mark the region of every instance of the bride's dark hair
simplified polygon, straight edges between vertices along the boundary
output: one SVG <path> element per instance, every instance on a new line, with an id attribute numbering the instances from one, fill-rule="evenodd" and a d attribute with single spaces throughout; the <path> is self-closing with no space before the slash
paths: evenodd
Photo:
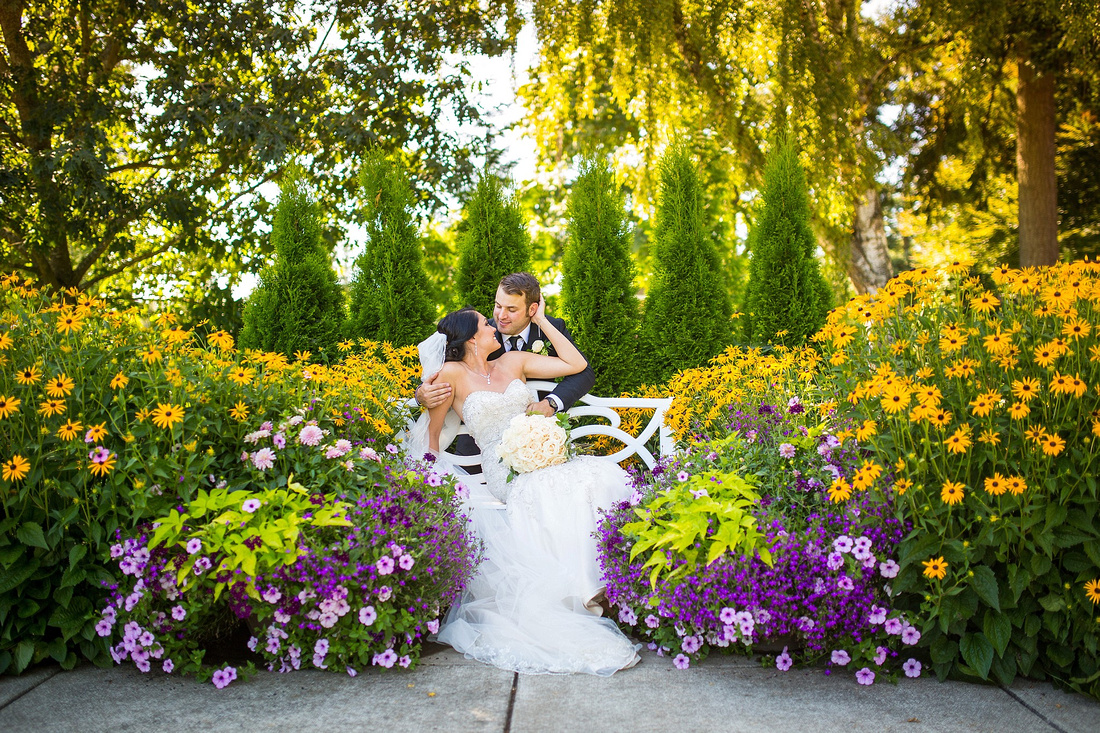
<path id="1" fill-rule="evenodd" d="M 475 336 L 480 326 L 479 312 L 475 309 L 468 307 L 447 314 L 437 325 L 437 332 L 444 334 L 447 338 L 447 344 L 445 350 L 445 361 L 460 361 L 464 358 L 466 351 L 466 342 Z"/>

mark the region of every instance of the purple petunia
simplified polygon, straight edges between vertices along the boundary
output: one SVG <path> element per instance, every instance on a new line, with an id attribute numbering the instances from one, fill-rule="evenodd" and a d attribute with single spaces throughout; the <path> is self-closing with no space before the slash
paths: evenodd
<path id="1" fill-rule="evenodd" d="M 856 678 L 858 683 L 862 685 L 873 685 L 875 678 L 875 673 L 867 667 L 864 667 L 856 672 Z"/>
<path id="2" fill-rule="evenodd" d="M 909 645 L 914 645 L 919 642 L 922 633 L 913 626 L 906 626 L 901 633 L 901 637 L 904 644 Z"/>
<path id="3" fill-rule="evenodd" d="M 202 546 L 202 541 L 198 538 L 193 538 L 186 543 L 186 549 L 187 553 L 192 555 L 197 553 L 201 550 Z"/>
<path id="4" fill-rule="evenodd" d="M 889 618 L 885 623 L 885 630 L 887 634 L 894 635 L 901 634 L 904 627 L 902 620 L 897 617 Z"/>
<path id="5" fill-rule="evenodd" d="M 384 555 L 375 563 L 378 573 L 381 575 L 386 575 L 391 574 L 394 570 L 395 564 L 392 558 L 388 555 Z"/>
<path id="6" fill-rule="evenodd" d="M 377 618 L 377 614 L 373 606 L 367 606 L 360 609 L 358 616 L 360 623 L 366 626 L 372 625 Z M 438 629 L 438 620 L 436 623 Z"/>
<path id="7" fill-rule="evenodd" d="M 831 655 L 831 659 L 832 663 L 842 666 L 847 665 L 851 660 L 850 656 L 846 650 L 834 650 Z"/>
<path id="8" fill-rule="evenodd" d="M 682 670 L 686 670 L 690 665 L 690 658 L 683 654 L 678 654 L 673 661 L 675 667 Z"/>
<path id="9" fill-rule="evenodd" d="M 244 501 L 241 507 L 242 511 L 250 514 L 255 512 L 261 507 L 261 503 L 259 499 L 251 498 Z"/>
<path id="10" fill-rule="evenodd" d="M 883 665 L 888 655 L 889 650 L 885 647 L 879 645 L 876 649 L 876 653 L 873 659 L 874 663 L 879 666 Z"/>
<path id="11" fill-rule="evenodd" d="M 677 475 L 677 479 L 681 482 L 685 482 L 689 480 L 690 476 L 689 472 L 684 471 L 680 471 Z"/>
<path id="12" fill-rule="evenodd" d="M 900 570 L 900 566 L 892 559 L 889 559 L 879 564 L 880 575 L 885 578 L 895 578 Z"/>
<path id="13" fill-rule="evenodd" d="M 775 660 L 777 669 L 781 671 L 787 671 L 791 668 L 793 661 L 789 654 L 785 646 L 782 652 Z"/>
<path id="14" fill-rule="evenodd" d="M 911 658 L 902 665 L 905 675 L 910 678 L 917 678 L 920 676 L 922 667 L 921 662 L 914 658 Z"/>
<path id="15" fill-rule="evenodd" d="M 687 636 L 683 638 L 681 647 L 683 652 L 690 654 L 696 653 L 702 646 L 703 640 L 698 636 Z"/>
<path id="16" fill-rule="evenodd" d="M 173 660 L 169 658 L 164 660 L 162 664 L 162 669 L 164 673 L 171 674 L 174 670 L 175 666 Z"/>

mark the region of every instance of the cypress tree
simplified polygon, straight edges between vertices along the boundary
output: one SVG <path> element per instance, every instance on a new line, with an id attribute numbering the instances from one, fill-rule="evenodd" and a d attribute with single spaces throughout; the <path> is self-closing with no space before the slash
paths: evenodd
<path id="1" fill-rule="evenodd" d="M 742 337 L 748 343 L 782 343 L 788 345 L 802 344 L 823 325 L 831 305 L 831 292 L 815 257 L 816 241 L 810 226 L 810 212 L 805 175 L 792 142 L 784 137 L 779 142 L 765 169 L 761 211 L 749 236 L 750 262 L 742 320 Z"/>
<path id="2" fill-rule="evenodd" d="M 343 292 L 338 283 L 327 252 L 321 244 L 322 231 L 318 207 L 292 169 L 281 186 L 281 194 L 276 208 L 271 237 L 275 252 L 275 261 L 261 273 L 259 284 L 250 297 L 245 310 L 240 342 L 242 347 L 276 352 L 291 356 L 297 351 L 309 351 L 318 359 L 334 358 L 344 319 Z"/>
<path id="3" fill-rule="evenodd" d="M 434 308 L 428 299 L 428 283 L 413 215 L 414 195 L 403 168 L 391 161 L 379 149 L 369 153 L 360 174 L 361 188 L 365 205 L 367 242 L 365 251 L 355 260 L 355 276 L 351 288 L 347 332 L 349 336 L 385 341 L 400 346 L 415 344 L 433 332 Z"/>
<path id="4" fill-rule="evenodd" d="M 678 370 L 700 366 L 724 349 L 730 340 L 731 305 L 722 277 L 719 258 L 714 243 L 706 231 L 702 189 L 694 161 L 683 146 L 673 145 L 663 156 L 660 163 L 660 182 L 654 239 L 653 273 L 645 304 L 642 340 L 650 362 L 649 377 L 653 382 L 663 382 Z"/>
<path id="5" fill-rule="evenodd" d="M 479 312 L 491 317 L 495 300 L 495 295 L 500 279 L 508 274 L 530 270 L 530 237 L 526 230 L 522 213 L 518 201 L 506 193 L 504 182 L 487 171 L 482 174 L 466 207 L 458 238 L 459 261 L 456 282 L 458 305 L 475 307 Z"/>
<path id="6" fill-rule="evenodd" d="M 562 298 L 565 316 L 577 345 L 596 368 L 595 392 L 604 395 L 617 394 L 634 388 L 642 380 L 637 365 L 638 303 L 633 286 L 634 272 L 622 193 L 606 160 L 589 158 L 582 161 L 579 176 L 572 188 L 567 208 L 569 236 L 563 258 Z"/>

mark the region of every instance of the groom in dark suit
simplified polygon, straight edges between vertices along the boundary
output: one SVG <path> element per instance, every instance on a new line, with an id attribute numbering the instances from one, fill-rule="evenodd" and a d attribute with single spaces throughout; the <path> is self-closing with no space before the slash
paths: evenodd
<path id="1" fill-rule="evenodd" d="M 556 356 L 556 351 L 532 319 L 537 309 L 541 296 L 540 283 L 529 273 L 513 273 L 502 278 L 496 292 L 493 318 L 489 322 L 496 327 L 500 348 L 487 357 L 490 361 L 511 350 L 533 351 Z M 540 401 L 530 407 L 529 412 L 550 416 L 569 408 L 594 385 L 595 376 L 590 366 L 582 372 L 562 378 L 550 393 L 539 392 Z M 420 405 L 430 408 L 442 403 L 451 393 L 451 384 L 437 381 L 437 373 L 429 376 L 416 391 L 416 400 Z M 461 435 L 456 441 L 453 452 L 458 455 L 472 455 L 480 452 L 469 435 Z M 563 320 L 551 317 L 553 324 L 572 342 L 571 335 Z"/>

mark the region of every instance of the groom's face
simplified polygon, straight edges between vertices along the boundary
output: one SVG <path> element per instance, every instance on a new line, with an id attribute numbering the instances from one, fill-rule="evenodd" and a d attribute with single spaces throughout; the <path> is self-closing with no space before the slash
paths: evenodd
<path id="1" fill-rule="evenodd" d="M 504 336 L 512 336 L 520 333 L 527 327 L 538 307 L 537 303 L 528 306 L 525 297 L 521 294 L 510 294 L 498 287 L 495 298 L 494 317 L 498 331 Z"/>

